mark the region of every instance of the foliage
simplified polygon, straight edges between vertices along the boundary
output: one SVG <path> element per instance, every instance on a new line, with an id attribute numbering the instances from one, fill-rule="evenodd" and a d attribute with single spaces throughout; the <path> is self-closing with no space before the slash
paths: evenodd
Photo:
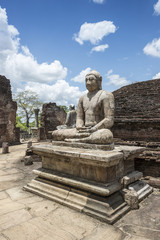
<path id="1" fill-rule="evenodd" d="M 16 127 L 18 127 L 22 130 L 27 131 L 27 128 L 26 123 L 22 122 L 22 117 L 17 115 L 16 113 Z"/>
<path id="2" fill-rule="evenodd" d="M 29 121 L 32 116 L 34 113 L 34 109 L 39 108 L 42 106 L 42 103 L 39 101 L 38 96 L 35 92 L 29 91 L 22 91 L 15 94 L 14 100 L 17 102 L 18 108 L 18 114 L 21 118 L 21 121 L 23 117 L 24 118 L 26 119 L 26 127 L 29 128 Z M 20 122 L 19 123 L 20 125 Z"/>
<path id="3" fill-rule="evenodd" d="M 59 106 L 62 110 L 63 108 L 65 112 L 68 113 L 69 109 L 67 106 L 63 105 L 59 105 Z"/>

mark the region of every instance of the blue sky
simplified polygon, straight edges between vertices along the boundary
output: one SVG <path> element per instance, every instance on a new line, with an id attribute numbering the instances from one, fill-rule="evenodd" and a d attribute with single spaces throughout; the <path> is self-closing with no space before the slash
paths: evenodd
<path id="1" fill-rule="evenodd" d="M 42 101 L 68 105 L 72 103 L 76 104 L 79 98 L 85 90 L 84 77 L 86 73 L 92 69 L 99 71 L 103 78 L 103 89 L 113 91 L 125 85 L 138 81 L 142 81 L 149 80 L 153 78 L 160 78 L 160 0 L 54 0 L 0 0 L 0 74 L 5 76 L 10 79 L 13 93 L 20 90 L 31 90 L 37 92 Z"/>

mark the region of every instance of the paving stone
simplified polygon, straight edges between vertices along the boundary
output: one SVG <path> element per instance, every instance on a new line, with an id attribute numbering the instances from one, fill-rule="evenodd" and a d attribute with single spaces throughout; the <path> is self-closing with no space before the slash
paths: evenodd
<path id="1" fill-rule="evenodd" d="M 27 222 L 20 224 L 16 226 L 10 227 L 12 228 L 7 229 L 2 232 L 5 237 L 10 240 L 36 240 L 41 237 L 42 237 L 44 233 L 43 232 L 40 228 L 28 222 Z M 45 239 L 47 240 L 47 238 Z"/>
<path id="2" fill-rule="evenodd" d="M 46 221 L 47 219 L 51 221 L 56 225 L 59 223 L 67 225 L 67 224 L 73 226 L 78 226 L 83 229 L 85 229 L 87 225 L 87 232 L 90 232 L 98 226 L 100 222 L 97 220 L 93 218 L 75 211 L 72 209 L 66 207 L 60 206 L 53 212 L 51 212 L 46 218 L 45 216 Z"/>
<path id="3" fill-rule="evenodd" d="M 6 161 L 1 161 L 1 155 L 0 158 L 0 168 L 4 168 L 6 165 Z"/>
<path id="4" fill-rule="evenodd" d="M 92 218 L 76 212 L 74 210 L 67 208 L 63 207 L 65 208 L 59 207 L 61 208 L 57 208 L 57 210 L 50 214 L 45 218 L 44 218 L 46 222 L 50 222 L 55 226 L 64 230 L 67 232 L 69 232 L 78 239 L 93 239 L 97 240 L 102 239 L 113 240 L 117 240 L 124 239 L 125 234 L 124 234 L 119 230 L 110 225 L 104 224 L 95 219 Z M 111 238 L 106 237 L 111 235 Z"/>
<path id="5" fill-rule="evenodd" d="M 4 238 L 1 234 L 0 236 L 0 240 L 6 240 L 6 238 Z"/>
<path id="6" fill-rule="evenodd" d="M 23 173 L 19 173 L 17 174 L 10 174 L 3 176 L 0 177 L 0 191 L 8 189 L 16 186 L 19 185 L 20 181 L 21 183 L 24 178 L 24 174 Z"/>
<path id="7" fill-rule="evenodd" d="M 23 173 L 20 173 L 16 174 L 12 174 L 14 175 L 10 174 L 2 176 L 1 177 L 1 182 L 16 181 L 18 181 L 19 179 L 19 181 L 23 179 L 24 178 L 24 174 Z"/>
<path id="8" fill-rule="evenodd" d="M 35 163 L 31 166 L 26 166 L 19 160 L 25 154 L 26 144 L 15 146 L 10 146 L 10 154 L 0 155 L 0 172 L 3 176 L 0 177 L 0 240 L 79 240 L 147 240 L 156 240 L 160 239 L 160 210 L 159 206 L 160 198 L 160 192 L 154 192 L 140 204 L 140 208 L 127 214 L 113 226 L 101 222 L 95 219 L 58 204 L 52 201 L 47 200 L 33 194 L 23 191 L 22 187 L 33 178 L 32 169 L 37 169 L 42 163 Z M 7 171 L 8 175 L 4 175 Z M 4 189 L 8 189 L 5 191 L 1 191 Z"/>
<path id="9" fill-rule="evenodd" d="M 17 226 L 11 227 L 11 228 L 4 231 L 3 232 L 4 236 L 9 239 L 12 240 L 34 240 L 43 239 L 47 240 L 51 239 L 58 240 L 77 240 L 75 236 L 61 228 L 59 228 L 51 223 L 49 223 L 40 218 L 35 218 L 34 220 L 23 223 Z"/>
<path id="10" fill-rule="evenodd" d="M 146 228 L 141 226 L 128 224 L 128 225 L 123 226 L 123 231 L 130 233 L 132 235 L 138 236 L 139 237 L 148 238 L 153 240 L 157 240 L 160 239 L 160 231 L 158 230 Z"/>
<path id="11" fill-rule="evenodd" d="M 15 202 L 14 202 L 11 200 L 7 198 L 8 199 L 4 199 L 0 200 L 0 216 L 5 214 L 11 212 L 24 208 L 24 204 L 19 203 Z"/>
<path id="12" fill-rule="evenodd" d="M 6 175 L 5 171 L 1 170 L 0 171 L 0 176 Z"/>
<path id="13" fill-rule="evenodd" d="M 51 219 L 47 219 L 37 218 L 35 219 L 33 219 L 29 222 L 36 226 L 40 228 L 44 233 L 44 234 L 48 233 L 46 234 L 50 237 L 54 236 L 55 239 L 75 240 L 80 239 L 84 236 L 83 235 L 86 231 L 86 226 L 85 228 L 81 228 L 81 227 L 77 225 L 77 226 L 70 224 L 71 225 L 65 224 L 63 223 L 65 222 L 61 222 L 57 221 L 58 224 L 55 224 L 54 219 L 53 217 L 51 222 Z"/>
<path id="14" fill-rule="evenodd" d="M 25 191 L 20 187 L 14 187 L 16 188 L 12 188 L 7 190 L 6 191 L 12 200 L 17 200 L 31 197 L 34 195 L 30 193 Z"/>
<path id="15" fill-rule="evenodd" d="M 14 168 L 6 168 L 5 170 L 6 174 L 13 174 L 22 173 L 22 171 L 18 169 Z"/>
<path id="16" fill-rule="evenodd" d="M 53 223 L 51 224 L 58 227 L 56 228 L 59 228 L 71 233 L 77 238 L 75 239 L 80 239 L 86 234 L 84 233 L 89 234 L 99 225 L 99 221 L 96 220 L 92 218 L 79 213 L 71 209 L 65 207 L 62 207 L 58 208 L 53 212 L 50 213 L 45 217 L 43 219 L 48 222 Z"/>
<path id="17" fill-rule="evenodd" d="M 138 236 L 139 237 L 136 236 L 132 236 L 126 239 L 127 240 L 152 240 L 152 239 L 140 237 Z"/>
<path id="18" fill-rule="evenodd" d="M 36 203 L 44 200 L 44 198 L 37 196 L 33 194 L 32 195 L 32 196 L 28 198 L 25 198 L 17 200 L 17 202 L 22 203 L 26 205 L 33 203 Z"/>
<path id="19" fill-rule="evenodd" d="M 9 228 L 9 227 L 17 225 L 23 222 L 28 221 L 32 217 L 27 210 L 23 209 L 20 210 L 11 212 L 3 215 L 4 216 L 0 218 L 0 230 L 3 230 Z"/>
<path id="20" fill-rule="evenodd" d="M 96 229 L 89 235 L 83 238 L 83 240 L 105 240 L 103 239 L 110 240 L 124 240 L 126 235 L 119 230 L 120 229 L 113 228 L 113 226 L 109 225 L 108 226 L 102 225 L 102 226 Z"/>
<path id="21" fill-rule="evenodd" d="M 28 204 L 28 208 L 31 215 L 32 214 L 34 216 L 44 216 L 48 215 L 48 214 L 56 209 L 59 205 L 56 203 L 52 201 L 47 200 L 43 200 L 43 201 L 30 204 Z"/>
<path id="22" fill-rule="evenodd" d="M 4 190 L 12 188 L 20 185 L 21 184 L 17 181 L 13 182 L 14 181 L 5 182 L 1 182 L 0 180 L 0 191 L 4 191 Z"/>
<path id="23" fill-rule="evenodd" d="M 8 196 L 5 191 L 1 191 L 0 194 L 0 200 L 7 198 Z"/>
<path id="24" fill-rule="evenodd" d="M 156 230 L 160 230 L 160 206 L 159 208 L 160 200 L 160 194 L 152 193 L 154 194 L 152 194 L 142 202 L 141 201 L 140 208 L 137 210 L 136 210 L 129 212 L 126 216 L 121 218 L 115 225 L 119 227 L 127 225 L 131 222 L 133 226 L 138 226 L 152 229 Z"/>

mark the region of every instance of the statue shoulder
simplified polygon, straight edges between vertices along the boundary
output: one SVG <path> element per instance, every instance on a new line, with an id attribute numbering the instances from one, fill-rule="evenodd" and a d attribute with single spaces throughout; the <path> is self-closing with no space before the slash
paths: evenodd
<path id="1" fill-rule="evenodd" d="M 82 95 L 79 99 L 79 102 L 82 102 L 83 100 L 87 95 L 88 94 L 86 94 Z"/>
<path id="2" fill-rule="evenodd" d="M 114 97 L 112 93 L 105 90 L 100 90 L 100 99 L 102 100 L 106 98 L 109 99 L 113 99 L 114 101 Z"/>

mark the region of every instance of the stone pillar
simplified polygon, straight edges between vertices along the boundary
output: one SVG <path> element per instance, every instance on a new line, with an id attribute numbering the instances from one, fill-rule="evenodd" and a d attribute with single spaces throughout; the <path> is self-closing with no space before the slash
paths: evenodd
<path id="1" fill-rule="evenodd" d="M 39 127 L 38 130 L 38 141 L 45 140 L 46 140 L 45 129 L 43 127 Z"/>
<path id="2" fill-rule="evenodd" d="M 9 152 L 9 149 L 8 142 L 3 142 L 2 145 L 2 154 L 5 154 Z"/>
<path id="3" fill-rule="evenodd" d="M 39 109 L 34 109 L 35 117 L 35 126 L 37 129 L 39 124 L 38 123 L 38 117 Z"/>
<path id="4" fill-rule="evenodd" d="M 32 145 L 32 141 L 28 141 L 27 144 L 27 148 L 30 148 Z"/>

